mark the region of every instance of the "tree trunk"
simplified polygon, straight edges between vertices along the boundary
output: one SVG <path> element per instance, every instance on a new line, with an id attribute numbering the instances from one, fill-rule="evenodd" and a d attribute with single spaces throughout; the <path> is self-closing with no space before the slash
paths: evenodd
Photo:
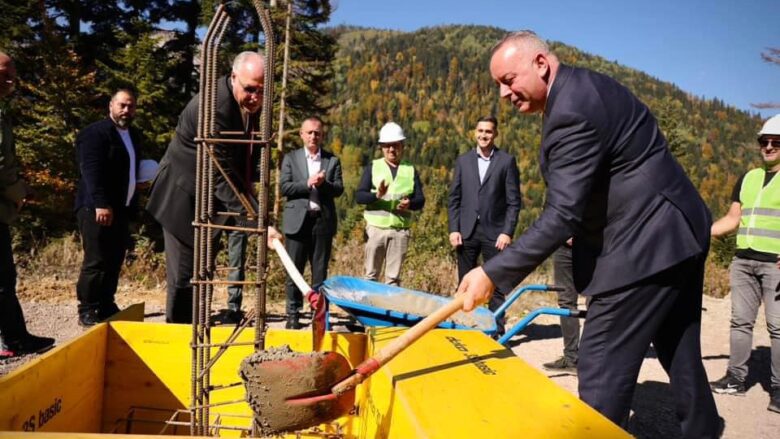
<path id="1" fill-rule="evenodd" d="M 289 55 L 290 33 L 290 27 L 292 15 L 292 1 L 288 0 L 288 4 L 285 31 L 285 37 L 284 56 L 282 80 L 282 86 L 280 102 L 279 121 L 277 140 L 278 160 L 276 161 L 275 192 L 273 217 L 277 224 L 279 223 L 281 203 L 281 195 L 280 180 L 281 164 L 284 154 L 284 130 L 285 108 Z"/>

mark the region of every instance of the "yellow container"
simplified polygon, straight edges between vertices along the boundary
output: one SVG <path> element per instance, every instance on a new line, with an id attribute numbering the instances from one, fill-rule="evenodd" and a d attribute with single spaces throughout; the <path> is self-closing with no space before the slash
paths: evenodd
<path id="1" fill-rule="evenodd" d="M 399 438 L 523 438 L 629 437 L 622 430 L 484 334 L 475 331 L 435 330 L 424 336 L 358 388 L 356 407 L 350 415 L 292 437 Z M 169 435 L 188 433 L 191 370 L 191 326 L 133 322 L 103 323 L 0 379 L 0 437 L 16 437 L 22 432 L 62 432 L 71 434 L 38 435 L 34 437 L 91 437 L 83 433 Z M 355 365 L 402 332 L 401 328 L 371 329 L 368 334 L 328 333 L 323 349 L 338 351 Z M 211 408 L 211 424 L 218 426 L 211 433 L 223 436 L 243 436 L 251 422 L 251 410 L 243 401 Z M 237 372 L 242 359 L 252 353 L 252 346 L 234 346 L 217 362 L 211 374 L 211 385 L 227 385 L 241 382 Z M 267 347 L 289 344 L 293 350 L 306 351 L 311 347 L 311 332 L 270 329 L 267 335 Z M 211 404 L 244 399 L 244 387 L 240 385 L 211 392 Z M 212 343 L 226 340 L 233 329 L 217 327 L 212 329 Z M 252 341 L 253 331 L 244 331 L 237 341 Z M 182 426 L 165 425 L 165 420 L 180 421 Z"/>

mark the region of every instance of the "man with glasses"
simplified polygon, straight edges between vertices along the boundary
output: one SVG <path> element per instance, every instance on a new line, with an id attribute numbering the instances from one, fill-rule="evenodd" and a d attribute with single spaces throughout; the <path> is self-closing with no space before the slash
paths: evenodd
<path id="1" fill-rule="evenodd" d="M 193 227 L 195 198 L 196 146 L 199 95 L 195 95 L 181 113 L 174 136 L 163 158 L 146 207 L 152 216 L 162 225 L 165 242 L 167 285 L 166 321 L 172 323 L 190 323 L 192 319 L 192 288 L 190 283 L 193 273 Z M 245 139 L 250 138 L 252 132 L 258 130 L 264 82 L 264 56 L 255 52 L 242 52 L 233 60 L 232 73 L 218 80 L 215 126 L 216 132 L 241 131 Z M 230 182 L 248 199 L 252 200 L 251 182 L 254 177 L 255 159 L 259 149 L 235 145 L 215 144 L 215 155 L 231 182 L 226 181 L 221 172 L 216 172 L 214 184 L 215 211 L 243 213 L 245 208 L 230 186 Z"/>
<path id="2" fill-rule="evenodd" d="M 753 329 L 760 304 L 764 302 L 767 325 L 771 342 L 771 394 L 768 410 L 780 413 L 780 299 L 780 205 L 780 179 L 775 176 L 780 169 L 780 114 L 768 119 L 759 132 L 758 144 L 764 166 L 749 171 L 738 180 L 732 193 L 732 202 L 727 214 L 712 225 L 711 236 L 721 236 L 737 230 L 737 251 L 730 267 L 730 278 L 732 307 L 730 333 L 730 353 L 727 371 L 724 377 L 710 384 L 714 393 L 742 396 L 747 391 L 745 381 L 748 371 L 747 363 L 751 355 Z"/>
<path id="3" fill-rule="evenodd" d="M 358 204 L 366 205 L 364 216 L 368 240 L 365 247 L 365 279 L 377 281 L 384 265 L 384 283 L 399 286 L 401 281 L 401 267 L 408 247 L 413 211 L 421 210 L 425 202 L 422 185 L 418 174 L 411 163 L 402 159 L 403 155 L 405 137 L 402 128 L 394 122 L 388 122 L 381 128 L 378 142 L 382 152 L 383 157 L 372 161 L 365 169 L 356 192 L 356 200 Z"/>
<path id="4" fill-rule="evenodd" d="M 31 193 L 29 186 L 20 177 L 11 122 L 9 118 L 7 97 L 14 91 L 16 79 L 16 70 L 13 61 L 7 54 L 0 52 L 0 360 L 17 357 L 25 354 L 41 352 L 51 348 L 55 342 L 53 338 L 35 336 L 28 333 L 23 313 L 16 294 L 16 272 L 12 249 L 12 241 L 9 226 L 18 216 L 18 212 L 25 200 Z"/>
<path id="5" fill-rule="evenodd" d="M 307 259 L 310 265 L 312 278 L 311 284 L 315 287 L 326 279 L 333 238 L 337 229 L 337 217 L 334 199 L 343 193 L 342 169 L 338 157 L 322 148 L 324 137 L 324 124 L 318 117 L 312 116 L 303 121 L 299 133 L 304 146 L 284 156 L 280 176 L 281 192 L 286 199 L 283 226 L 286 248 L 299 271 L 303 274 Z M 303 305 L 303 294 L 296 286 L 292 278 L 288 275 L 286 281 L 286 293 L 287 329 L 299 329 L 301 325 L 299 319 L 299 312 Z"/>

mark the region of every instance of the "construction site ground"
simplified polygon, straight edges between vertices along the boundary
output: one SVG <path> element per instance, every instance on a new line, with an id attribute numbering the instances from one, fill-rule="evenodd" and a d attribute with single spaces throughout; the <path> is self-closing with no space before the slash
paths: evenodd
<path id="1" fill-rule="evenodd" d="M 780 414 L 766 411 L 769 398 L 770 356 L 769 341 L 762 306 L 755 333 L 753 353 L 749 363 L 750 371 L 747 381 L 748 391 L 744 397 L 714 395 L 721 416 L 725 419 L 725 438 L 776 438 L 780 427 Z M 633 402 L 629 431 L 639 438 L 671 438 L 680 437 L 667 376 L 651 351 L 647 355 L 640 374 Z M 57 343 L 63 343 L 79 335 L 84 330 L 77 323 L 75 294 L 72 285 L 54 280 L 49 286 L 35 285 L 35 289 L 22 286 L 19 293 L 30 332 L 56 337 Z M 718 299 L 705 296 L 702 329 L 702 347 L 704 362 L 710 380 L 718 379 L 724 374 L 728 359 L 730 298 Z M 557 318 L 543 315 L 511 341 L 510 346 L 515 354 L 541 371 L 542 364 L 557 359 L 561 354 L 562 342 Z M 132 303 L 146 302 L 146 321 L 164 321 L 165 292 L 161 289 L 142 291 L 121 287 L 116 299 L 121 307 Z M 554 305 L 551 295 L 534 294 L 522 299 L 511 311 L 517 315 L 539 306 Z M 572 393 L 577 393 L 577 376 L 545 372 L 552 380 Z M 284 326 L 283 303 L 272 303 L 269 307 L 269 321 L 272 326 Z M 8 373 L 35 357 L 27 356 L 19 359 L 0 361 L 0 375 Z M 214 299 L 215 309 L 219 309 L 218 304 L 225 303 L 225 296 L 223 292 Z M 347 322 L 345 316 L 336 314 L 337 322 Z M 514 414 L 506 419 L 521 418 L 525 414 Z M 337 325 L 334 330 L 346 330 L 345 326 Z M 511 317 L 508 324 L 515 322 L 518 317 Z"/>

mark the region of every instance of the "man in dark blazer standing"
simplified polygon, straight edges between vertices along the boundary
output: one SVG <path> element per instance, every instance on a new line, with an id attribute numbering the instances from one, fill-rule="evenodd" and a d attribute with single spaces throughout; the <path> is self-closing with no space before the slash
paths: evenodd
<path id="1" fill-rule="evenodd" d="M 16 147 L 11 118 L 9 116 L 10 104 L 8 99 L 14 91 L 17 80 L 15 64 L 9 55 L 0 51 L 0 361 L 17 357 L 30 353 L 38 353 L 50 349 L 54 343 L 54 338 L 36 336 L 28 332 L 24 314 L 16 293 L 17 276 L 12 247 L 12 238 L 10 226 L 16 221 L 27 197 L 33 195 L 31 188 L 20 176 L 20 165 L 16 155 Z"/>
<path id="2" fill-rule="evenodd" d="M 465 296 L 465 311 L 487 301 L 495 286 L 508 291 L 573 235 L 573 272 L 576 289 L 590 299 L 577 365 L 580 398 L 613 421 L 625 427 L 639 370 L 650 343 L 670 378 L 671 388 L 684 437 L 716 437 L 721 426 L 701 359 L 700 326 L 704 263 L 709 247 L 711 216 L 700 196 L 670 152 L 667 143 L 649 109 L 626 88 L 605 75 L 560 64 L 544 42 L 530 30 L 510 34 L 494 47 L 490 64 L 491 77 L 500 85 L 500 95 L 523 113 L 543 112 L 540 167 L 547 186 L 545 209 L 532 226 L 502 253 L 466 275 L 457 291 Z"/>
<path id="3" fill-rule="evenodd" d="M 129 218 L 135 204 L 137 179 L 141 152 L 141 135 L 131 124 L 136 110 L 136 98 L 130 90 L 122 89 L 113 94 L 109 106 L 109 117 L 86 127 L 78 135 L 76 141 L 77 160 L 81 176 L 76 196 L 75 209 L 84 252 L 84 257 L 76 287 L 77 291 L 79 324 L 86 327 L 93 325 L 120 311 L 114 300 L 121 268 L 129 242 Z"/>
<path id="4" fill-rule="evenodd" d="M 175 134 L 161 162 L 157 176 L 153 183 L 146 209 L 162 225 L 165 240 L 167 291 L 166 321 L 170 323 L 190 323 L 192 319 L 192 289 L 194 232 L 193 227 L 195 201 L 196 143 L 199 95 L 195 95 L 180 115 Z M 264 75 L 264 56 L 255 52 L 242 52 L 233 60 L 232 73 L 218 80 L 215 126 L 216 131 L 243 131 L 246 139 L 257 129 L 259 112 L 262 106 Z M 215 155 L 231 181 L 242 194 L 251 199 L 251 182 L 247 178 L 247 169 L 251 169 L 252 158 L 247 150 L 233 145 L 215 144 Z M 214 197 L 217 211 L 242 212 L 246 209 L 219 171 L 215 177 Z"/>
<path id="5" fill-rule="evenodd" d="M 482 253 L 483 261 L 487 261 L 502 251 L 510 244 L 517 225 L 521 202 L 519 187 L 519 172 L 514 157 L 495 146 L 495 139 L 498 135 L 497 120 L 494 116 L 485 116 L 478 120 L 475 130 L 476 148 L 470 150 L 458 157 L 450 189 L 448 211 L 450 244 L 456 249 L 458 258 L 458 275 L 459 281 L 472 269 L 477 266 L 478 258 Z M 490 300 L 489 307 L 493 311 L 499 308 L 505 301 L 505 292 L 497 288 Z M 499 322 L 498 334 L 503 334 L 503 322 Z"/>
<path id="6" fill-rule="evenodd" d="M 317 117 L 309 117 L 302 123 L 299 134 L 303 142 L 303 147 L 287 154 L 283 159 L 280 179 L 282 195 L 286 198 L 283 216 L 283 232 L 285 236 L 285 247 L 299 271 L 303 273 L 308 260 L 312 274 L 311 286 L 316 286 L 325 280 L 331 253 L 332 241 L 337 229 L 337 216 L 334 199 L 344 192 L 340 161 L 336 156 L 321 147 L 324 137 L 324 123 Z M 287 318 L 286 329 L 300 329 L 299 312 L 303 305 L 302 293 L 295 285 L 289 274 L 286 280 L 286 306 Z"/>

